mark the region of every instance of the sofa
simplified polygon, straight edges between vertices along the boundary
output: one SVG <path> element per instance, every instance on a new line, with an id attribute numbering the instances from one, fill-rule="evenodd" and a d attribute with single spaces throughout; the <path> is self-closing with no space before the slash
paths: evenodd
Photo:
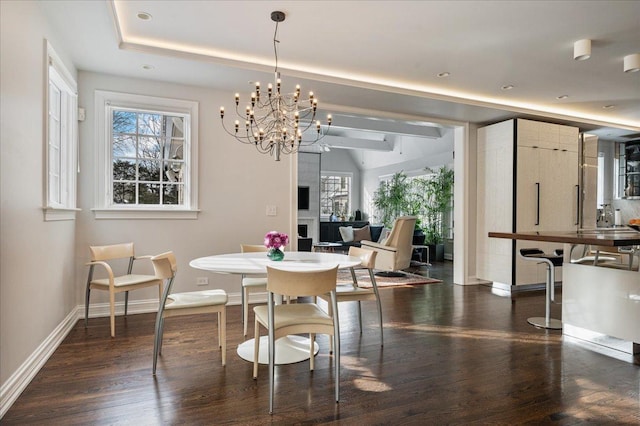
<path id="1" fill-rule="evenodd" d="M 342 245 L 335 250 L 342 251 L 348 251 L 350 246 L 360 247 L 363 240 L 374 241 L 379 241 L 383 231 L 384 227 L 383 225 L 371 225 L 367 222 L 331 222 L 332 226 L 338 232 L 334 232 L 329 235 L 323 235 L 321 227 L 321 239 L 322 241 L 338 243 Z M 323 236 L 329 239 L 323 240 Z"/>

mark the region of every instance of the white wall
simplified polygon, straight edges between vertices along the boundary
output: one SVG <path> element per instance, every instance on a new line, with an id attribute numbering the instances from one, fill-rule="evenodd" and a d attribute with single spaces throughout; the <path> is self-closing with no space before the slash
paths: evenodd
<path id="1" fill-rule="evenodd" d="M 51 336 L 65 337 L 63 323 L 75 320 L 76 309 L 83 306 L 88 245 L 135 241 L 137 254 L 152 254 L 171 249 L 177 254 L 179 271 L 175 287 L 179 291 L 195 290 L 196 277 L 209 276 L 211 288 L 223 288 L 233 296 L 239 295 L 239 278 L 196 271 L 187 265 L 192 258 L 213 254 L 238 251 L 241 242 L 261 243 L 265 232 L 279 230 L 295 235 L 294 213 L 290 210 L 293 200 L 292 157 L 285 156 L 281 163 L 256 152 L 252 147 L 240 144 L 224 133 L 219 123 L 219 106 L 233 102 L 233 93 L 222 93 L 206 88 L 129 79 L 88 72 L 79 72 L 79 106 L 86 108 L 87 119 L 79 124 L 80 164 L 78 205 L 82 210 L 75 221 L 43 222 L 44 144 L 44 38 L 49 39 L 58 53 L 72 70 L 62 44 L 57 41 L 41 12 L 39 2 L 1 1 L 1 136 L 0 295 L 0 378 L 2 393 L 1 408 L 6 410 L 22 384 L 49 355 L 43 347 L 53 347 Z M 197 220 L 96 220 L 90 210 L 94 206 L 95 134 L 94 89 L 118 91 L 199 101 L 199 206 L 201 211 Z M 151 289 L 132 292 L 130 302 L 157 298 L 157 293 Z M 91 304 L 108 302 L 105 293 L 93 291 Z M 277 216 L 266 217 L 266 205 L 277 206 Z"/>
<path id="2" fill-rule="evenodd" d="M 176 291 L 196 290 L 196 277 L 209 277 L 209 288 L 222 288 L 231 293 L 239 294 L 239 277 L 198 271 L 188 266 L 189 261 L 198 257 L 215 254 L 237 252 L 241 243 L 261 244 L 266 231 L 275 230 L 296 235 L 297 227 L 293 228 L 290 221 L 291 194 L 295 192 L 291 185 L 290 170 L 292 157 L 284 155 L 279 163 L 267 155 L 259 154 L 252 146 L 241 144 L 224 132 L 219 121 L 219 106 L 233 102 L 233 93 L 222 93 L 204 87 L 186 86 L 146 80 L 139 80 L 81 71 L 79 78 L 79 106 L 86 108 L 86 120 L 79 125 L 82 178 L 79 183 L 79 202 L 83 210 L 78 219 L 77 250 L 80 258 L 76 270 L 77 300 L 82 300 L 87 270 L 80 261 L 88 259 L 88 246 L 133 241 L 138 254 L 153 254 L 173 249 L 178 261 L 178 273 L 174 287 Z M 96 89 L 197 101 L 199 105 L 199 205 L 201 212 L 197 220 L 96 220 L 91 210 L 94 204 L 95 134 L 94 93 Z M 130 293 L 130 301 L 158 298 L 156 290 L 149 288 Z M 108 302 L 105 292 L 93 292 L 91 303 Z M 276 205 L 278 216 L 266 216 L 266 205 Z"/>
<path id="3" fill-rule="evenodd" d="M 1 214 L 0 220 L 0 382 L 4 386 L 12 375 L 77 305 L 75 274 L 75 221 L 44 222 L 43 218 L 44 146 L 44 103 L 45 83 L 44 38 L 49 39 L 57 53 L 66 63 L 71 72 L 75 74 L 75 69 L 69 65 L 64 49 L 47 23 L 37 2 L 0 1 L 0 73 L 1 111 L 0 138 L 1 142 L 0 169 Z"/>

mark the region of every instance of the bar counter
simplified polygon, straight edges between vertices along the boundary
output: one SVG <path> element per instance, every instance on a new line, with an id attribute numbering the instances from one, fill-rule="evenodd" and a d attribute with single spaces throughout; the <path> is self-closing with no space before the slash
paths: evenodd
<path id="1" fill-rule="evenodd" d="M 588 229 L 571 232 L 527 232 L 515 233 L 489 232 L 489 237 L 523 240 L 586 245 L 595 245 L 615 247 L 640 245 L 640 232 L 630 228 L 623 227 L 619 228 Z"/>
<path id="2" fill-rule="evenodd" d="M 598 266 L 588 263 L 572 262 L 571 255 L 574 248 L 579 245 L 592 245 L 614 247 L 625 247 L 640 246 L 640 232 L 630 228 L 582 230 L 573 232 L 529 232 L 517 233 L 489 232 L 489 237 L 532 241 L 565 243 L 564 258 L 562 268 L 562 319 L 563 335 L 586 343 L 589 348 L 629 362 L 640 363 L 640 270 L 631 270 Z"/>

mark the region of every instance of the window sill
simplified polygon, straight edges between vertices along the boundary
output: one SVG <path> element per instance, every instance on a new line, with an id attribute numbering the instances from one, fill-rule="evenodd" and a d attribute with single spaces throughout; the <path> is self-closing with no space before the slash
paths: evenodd
<path id="1" fill-rule="evenodd" d="M 94 208 L 93 210 L 95 219 L 177 219 L 192 220 L 197 219 L 200 210 L 174 209 L 114 209 L 116 208 L 106 209 Z"/>
<path id="2" fill-rule="evenodd" d="M 75 208 L 62 208 L 48 207 L 43 208 L 45 222 L 46 221 L 55 221 L 76 220 L 76 212 L 81 211 L 81 209 Z"/>

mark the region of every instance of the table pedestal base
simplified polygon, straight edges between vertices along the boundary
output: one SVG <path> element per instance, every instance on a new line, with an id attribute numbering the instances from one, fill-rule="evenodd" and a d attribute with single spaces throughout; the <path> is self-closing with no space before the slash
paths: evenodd
<path id="1" fill-rule="evenodd" d="M 277 365 L 301 362 L 309 359 L 309 350 L 310 340 L 304 337 L 293 335 L 289 335 L 276 340 L 275 345 L 275 364 Z M 254 361 L 254 339 L 249 339 L 238 346 L 237 353 L 243 359 L 250 362 Z M 268 336 L 260 336 L 259 360 L 259 364 L 268 364 Z M 314 355 L 318 353 L 319 349 L 317 342 L 314 342 Z"/>
<path id="2" fill-rule="evenodd" d="M 547 321 L 545 317 L 532 317 L 527 319 L 528 323 L 536 327 L 540 328 L 551 329 L 555 329 L 559 330 L 562 329 L 562 322 L 559 320 L 551 318 Z"/>

